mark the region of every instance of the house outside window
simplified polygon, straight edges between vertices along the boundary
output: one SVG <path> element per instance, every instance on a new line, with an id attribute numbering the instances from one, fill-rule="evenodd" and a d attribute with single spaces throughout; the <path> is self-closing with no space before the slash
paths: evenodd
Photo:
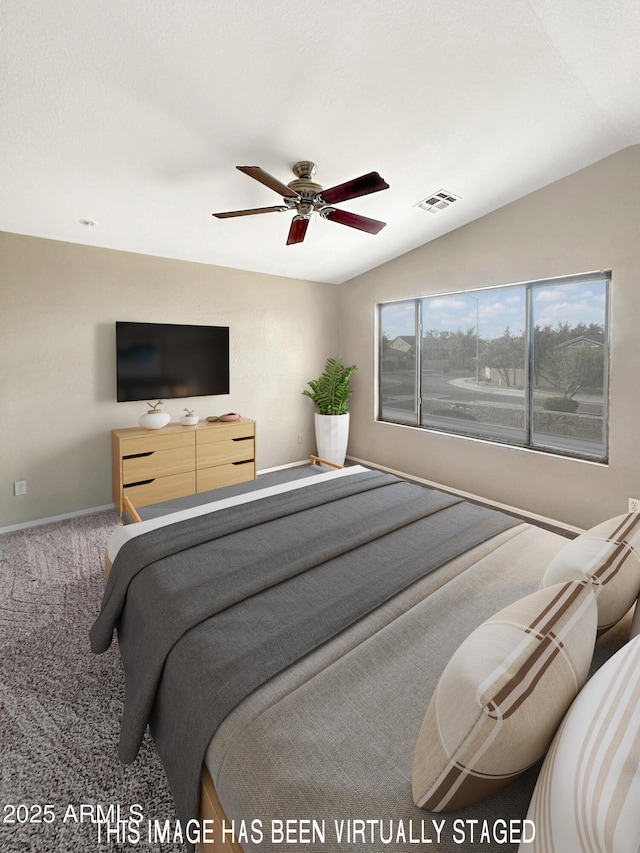
<path id="1" fill-rule="evenodd" d="M 379 420 L 601 461 L 607 460 L 607 427 L 610 272 L 592 274 L 411 299 L 379 305 Z"/>

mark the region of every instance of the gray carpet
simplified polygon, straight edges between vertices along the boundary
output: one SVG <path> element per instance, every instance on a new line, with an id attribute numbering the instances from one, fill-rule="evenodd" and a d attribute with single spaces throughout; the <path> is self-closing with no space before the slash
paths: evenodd
<path id="1" fill-rule="evenodd" d="M 100 606 L 103 582 L 103 557 L 108 536 L 119 523 L 114 512 L 104 512 L 0 536 L 0 849 L 5 853 L 22 851 L 92 853 L 97 850 L 172 853 L 186 849 L 180 844 L 147 842 L 147 821 L 175 821 L 175 812 L 161 764 L 148 733 L 136 763 L 123 767 L 116 757 L 123 698 L 123 676 L 116 642 L 102 657 L 91 654 L 87 634 Z M 90 805 L 95 816 L 118 804 L 125 819 L 132 804 L 142 804 L 141 841 L 129 835 L 130 827 L 99 844 L 97 823 L 91 821 Z M 17 817 L 28 822 L 7 823 L 16 816 L 9 805 L 52 805 L 53 822 L 33 822 L 39 817 L 37 808 L 18 810 Z M 85 821 L 76 823 L 81 804 L 85 804 Z"/>

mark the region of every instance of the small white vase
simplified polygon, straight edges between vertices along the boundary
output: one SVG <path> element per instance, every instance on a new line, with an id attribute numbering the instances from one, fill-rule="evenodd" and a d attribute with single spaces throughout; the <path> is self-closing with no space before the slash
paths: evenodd
<path id="1" fill-rule="evenodd" d="M 180 421 L 182 425 L 193 425 L 197 424 L 199 420 L 199 416 L 195 415 L 191 416 L 185 416 L 181 416 Z"/>
<path id="2" fill-rule="evenodd" d="M 315 428 L 318 457 L 342 466 L 345 460 L 349 433 L 349 413 L 341 415 L 323 415 L 315 412 Z"/>
<path id="3" fill-rule="evenodd" d="M 165 426 L 169 423 L 170 419 L 169 413 L 158 411 L 156 412 L 148 412 L 142 415 L 138 420 L 140 426 L 146 429 L 159 429 Z"/>

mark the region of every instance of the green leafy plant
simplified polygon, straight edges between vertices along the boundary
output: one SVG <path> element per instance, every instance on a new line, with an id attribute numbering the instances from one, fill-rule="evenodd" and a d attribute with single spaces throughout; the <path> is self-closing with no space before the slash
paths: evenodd
<path id="1" fill-rule="evenodd" d="M 565 412 L 576 412 L 579 406 L 579 401 L 573 399 L 565 396 L 566 397 L 554 397 L 546 398 L 543 402 L 543 408 L 548 411 Z"/>
<path id="2" fill-rule="evenodd" d="M 356 365 L 344 366 L 341 357 L 336 358 L 328 358 L 325 365 L 324 371 L 318 379 L 307 382 L 312 391 L 306 389 L 301 393 L 312 399 L 318 412 L 325 415 L 337 415 L 346 414 L 348 410 L 348 400 L 352 393 L 350 386 L 350 378 L 353 372 L 357 369 Z"/>

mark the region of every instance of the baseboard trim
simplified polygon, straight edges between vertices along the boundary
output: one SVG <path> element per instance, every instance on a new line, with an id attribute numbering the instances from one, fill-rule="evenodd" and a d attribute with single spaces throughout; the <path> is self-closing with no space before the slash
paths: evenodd
<path id="1" fill-rule="evenodd" d="M 583 528 L 577 527 L 512 506 L 489 500 L 480 496 L 470 493 L 433 481 L 422 478 L 365 460 L 348 455 L 349 460 L 355 463 L 387 472 L 402 478 L 416 482 L 426 486 L 444 491 L 474 502 L 509 513 L 538 526 L 543 526 L 548 529 L 573 537 L 584 532 Z"/>
<path id="2" fill-rule="evenodd" d="M 25 529 L 46 525 L 73 518 L 96 513 L 112 509 L 115 513 L 115 505 L 111 502 L 110 504 L 79 510 L 58 515 L 30 521 L 18 523 L 11 525 L 0 527 L 0 535 Z"/>
<path id="3" fill-rule="evenodd" d="M 14 524 L 6 526 L 0 527 L 0 535 L 25 529 L 41 526 L 58 522 L 111 509 L 115 511 L 115 504 L 110 504 L 74 511 L 58 515 Z M 309 465 L 309 458 L 296 462 L 261 470 L 257 472 L 257 476 L 291 468 Z"/>

